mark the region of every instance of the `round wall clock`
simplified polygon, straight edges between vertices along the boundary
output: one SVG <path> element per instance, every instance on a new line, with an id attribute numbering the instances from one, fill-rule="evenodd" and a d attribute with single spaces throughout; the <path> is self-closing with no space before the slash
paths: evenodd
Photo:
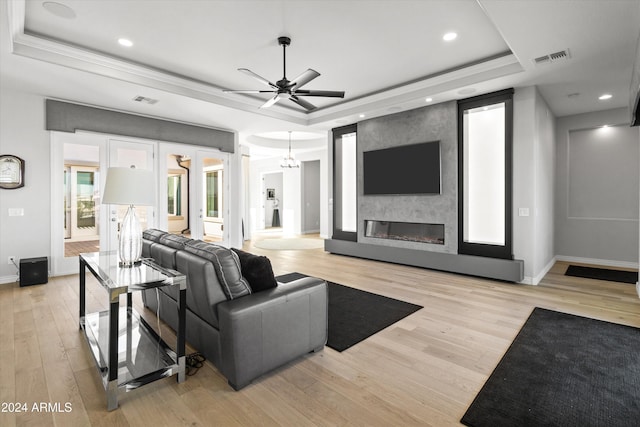
<path id="1" fill-rule="evenodd" d="M 24 186 L 24 177 L 25 161 L 18 157 L 11 155 L 0 155 L 0 188 L 9 189 L 16 189 Z"/>

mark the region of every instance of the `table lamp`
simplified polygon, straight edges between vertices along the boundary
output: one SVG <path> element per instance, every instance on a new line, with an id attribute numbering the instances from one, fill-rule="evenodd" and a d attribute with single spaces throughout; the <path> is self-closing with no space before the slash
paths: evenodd
<path id="1" fill-rule="evenodd" d="M 103 204 L 129 205 L 120 230 L 118 253 L 121 267 L 131 267 L 139 263 L 142 251 L 142 228 L 136 213 L 134 205 L 142 205 L 153 206 L 155 202 L 154 176 L 152 170 L 138 169 L 133 166 L 129 168 L 123 167 L 116 167 L 108 168 L 104 193 L 102 199 Z"/>

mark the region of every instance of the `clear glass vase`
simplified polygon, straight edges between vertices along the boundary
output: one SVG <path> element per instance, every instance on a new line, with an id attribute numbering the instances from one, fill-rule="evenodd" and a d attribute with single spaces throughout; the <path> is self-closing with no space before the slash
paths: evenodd
<path id="1" fill-rule="evenodd" d="M 120 231 L 119 242 L 119 257 L 121 266 L 130 267 L 135 265 L 140 260 L 142 251 L 142 228 L 138 219 L 134 206 L 130 205 L 123 219 Z"/>

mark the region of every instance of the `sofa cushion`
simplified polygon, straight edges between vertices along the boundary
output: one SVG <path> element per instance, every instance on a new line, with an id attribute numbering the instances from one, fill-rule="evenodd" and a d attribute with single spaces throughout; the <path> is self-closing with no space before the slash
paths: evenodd
<path id="1" fill-rule="evenodd" d="M 186 251 L 199 256 L 212 262 L 217 276 L 223 291 L 228 299 L 232 300 L 245 295 L 251 294 L 251 289 L 245 278 L 242 275 L 240 262 L 237 254 L 230 249 L 220 246 L 201 241 L 195 241 L 191 240 L 184 245 Z"/>
<path id="2" fill-rule="evenodd" d="M 185 249 L 185 244 L 192 241 L 192 239 L 180 235 L 168 234 L 168 233 L 160 237 L 159 242 L 160 243 L 175 249 Z"/>
<path id="3" fill-rule="evenodd" d="M 143 238 L 154 242 L 159 242 L 161 237 L 167 234 L 169 234 L 165 231 L 151 228 L 143 231 Z"/>
<path id="4" fill-rule="evenodd" d="M 236 248 L 231 248 L 238 256 L 240 262 L 242 275 L 248 282 L 251 288 L 252 292 L 257 292 L 268 289 L 277 287 L 277 282 L 275 278 L 270 260 L 265 256 L 260 256 L 252 254 Z"/>

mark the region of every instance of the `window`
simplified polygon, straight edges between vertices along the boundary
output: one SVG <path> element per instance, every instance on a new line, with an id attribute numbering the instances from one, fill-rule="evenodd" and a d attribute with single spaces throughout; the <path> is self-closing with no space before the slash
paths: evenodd
<path id="1" fill-rule="evenodd" d="M 344 127 L 333 129 L 333 172 L 334 178 L 333 205 L 333 239 L 357 241 L 357 176 L 356 172 L 357 146 L 357 125 L 350 125 Z"/>
<path id="2" fill-rule="evenodd" d="M 512 205 L 511 201 L 512 141 L 512 107 L 513 89 L 503 91 L 459 101 L 458 106 L 459 171 L 458 252 L 463 254 L 512 259 Z"/>

